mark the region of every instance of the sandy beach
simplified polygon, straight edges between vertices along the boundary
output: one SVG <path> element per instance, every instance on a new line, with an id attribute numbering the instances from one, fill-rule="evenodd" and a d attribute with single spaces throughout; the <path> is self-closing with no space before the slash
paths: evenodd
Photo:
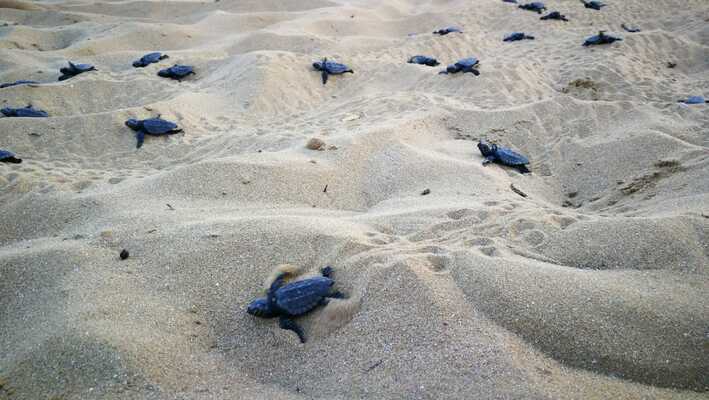
<path id="1" fill-rule="evenodd" d="M 0 163 L 0 399 L 706 399 L 709 388 L 709 104 L 686 105 L 677 101 L 693 95 L 709 96 L 709 3 L 705 0 L 611 0 L 598 12 L 574 0 L 547 0 L 546 8 L 563 13 L 569 21 L 539 20 L 541 15 L 501 1 L 375 0 L 38 1 L 0 0 L 0 83 L 29 80 L 40 83 L 0 88 L 0 107 L 33 107 L 46 111 L 50 118 L 0 118 L 0 147 L 24 159 L 21 164 Z M 337 289 L 347 295 L 298 319 L 309 341 L 304 344 L 277 322 L 246 314 L 248 302 L 264 294 L 274 267 L 285 262 L 302 268 L 304 278 L 332 265 Z M 529 157 L 529 175 L 499 164 L 485 165 L 477 144 L 483 138 Z M 124 121 L 158 116 L 177 124 L 182 133 L 146 137 L 141 149 Z M 311 64 L 326 57 L 353 68 L 354 74 L 330 75 L 326 85 Z M 468 56 L 480 59 L 479 73 L 439 74 L 446 66 Z M 180 81 L 159 77 L 156 72 L 176 64 L 193 65 L 195 74 Z M 66 61 L 93 64 L 97 69 L 57 82 Z M 603 30 L 623 41 L 584 48 L 583 41 Z M 170 57 L 140 69 L 131 63 L 154 50 Z M 434 56 L 442 65 L 434 67 L 406 63 L 414 55 Z M 523 31 L 536 39 L 503 43 L 504 35 Z M 463 33 L 431 34 L 448 26 L 460 27 Z M 622 23 L 641 32 L 625 32 Z"/>

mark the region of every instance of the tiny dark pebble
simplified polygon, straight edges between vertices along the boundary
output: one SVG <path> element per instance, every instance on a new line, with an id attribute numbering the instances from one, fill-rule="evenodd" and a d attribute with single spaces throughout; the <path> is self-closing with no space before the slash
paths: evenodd
<path id="1" fill-rule="evenodd" d="M 120 252 L 119 256 L 121 260 L 124 260 L 128 258 L 129 256 L 129 252 L 125 249 L 124 249 Z"/>
<path id="2" fill-rule="evenodd" d="M 423 190 L 421 193 L 421 195 L 427 195 L 431 193 L 431 190 L 427 188 L 428 189 Z"/>

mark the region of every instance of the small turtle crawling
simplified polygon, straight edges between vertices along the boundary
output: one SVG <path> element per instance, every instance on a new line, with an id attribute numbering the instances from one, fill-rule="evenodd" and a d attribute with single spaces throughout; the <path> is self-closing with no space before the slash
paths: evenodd
<path id="1" fill-rule="evenodd" d="M 704 97 L 700 95 L 701 96 L 691 96 L 684 100 L 677 101 L 686 104 L 700 104 L 709 103 Z"/>
<path id="2" fill-rule="evenodd" d="M 354 71 L 346 65 L 337 62 L 327 61 L 327 58 L 323 58 L 323 60 L 319 62 L 314 62 L 312 65 L 314 69 L 321 72 L 322 79 L 323 85 L 326 84 L 329 75 L 338 75 L 346 73 L 354 73 Z"/>
<path id="3" fill-rule="evenodd" d="M 542 13 L 542 11 L 546 10 L 544 3 L 540 2 L 534 2 L 530 3 L 524 4 L 518 6 L 518 8 L 531 11 L 536 12 L 540 14 Z"/>
<path id="4" fill-rule="evenodd" d="M 554 11 L 544 16 L 540 17 L 540 20 L 557 20 L 568 21 L 568 19 L 558 11 Z"/>
<path id="5" fill-rule="evenodd" d="M 143 120 L 129 119 L 124 124 L 135 131 L 136 131 L 136 135 L 137 143 L 136 148 L 140 148 L 143 144 L 144 140 L 146 134 L 157 136 L 175 134 L 183 131 L 175 123 L 161 119 L 159 114 L 158 117 Z"/>
<path id="6" fill-rule="evenodd" d="M 495 162 L 516 168 L 522 173 L 530 173 L 529 169 L 525 166 L 529 164 L 528 158 L 508 148 L 499 147 L 495 144 L 490 144 L 484 141 L 480 141 L 477 146 L 481 153 L 485 158 L 483 165 Z"/>
<path id="7" fill-rule="evenodd" d="M 86 72 L 90 71 L 94 71 L 97 69 L 93 65 L 87 64 L 80 64 L 82 63 L 75 64 L 68 60 L 69 67 L 64 67 L 60 68 L 60 73 L 62 74 L 58 79 L 59 81 L 63 81 L 80 74 Z"/>
<path id="8" fill-rule="evenodd" d="M 628 32 L 633 33 L 641 32 L 641 29 L 637 28 L 633 28 L 629 27 L 625 24 L 624 23 L 620 25 L 624 30 Z"/>
<path id="9" fill-rule="evenodd" d="M 33 108 L 32 104 L 26 107 L 22 108 L 17 108 L 5 107 L 0 109 L 0 113 L 7 117 L 32 117 L 36 118 L 41 117 L 48 117 L 47 112 Z"/>
<path id="10" fill-rule="evenodd" d="M 516 4 L 517 2 L 517 0 L 501 0 L 504 2 L 508 3 L 512 3 Z"/>
<path id="11" fill-rule="evenodd" d="M 30 84 L 39 84 L 39 82 L 28 80 L 19 80 L 10 83 L 6 83 L 0 84 L 0 89 L 19 85 Z"/>
<path id="12" fill-rule="evenodd" d="M 433 32 L 433 34 L 437 34 L 442 36 L 446 35 L 450 33 L 463 33 L 463 32 L 460 28 L 456 27 L 445 27 L 447 28 L 440 29 Z"/>
<path id="13" fill-rule="evenodd" d="M 455 63 L 447 66 L 446 70 L 439 72 L 439 74 L 452 74 L 460 72 L 465 73 L 471 73 L 476 76 L 481 75 L 477 68 L 481 65 L 478 59 L 474 57 L 467 58 L 462 59 Z"/>
<path id="14" fill-rule="evenodd" d="M 436 66 L 440 64 L 435 58 L 428 57 L 426 56 L 418 55 L 411 57 L 408 61 L 408 63 L 415 64 L 425 65 L 430 66 Z"/>
<path id="15" fill-rule="evenodd" d="M 607 5 L 599 1 L 595 0 L 588 1 L 584 0 L 580 0 L 584 5 L 585 9 L 586 8 L 597 10 L 601 10 L 602 6 L 603 7 Z"/>
<path id="16" fill-rule="evenodd" d="M 586 40 L 583 44 L 583 46 L 599 45 L 606 44 L 610 44 L 616 41 L 620 41 L 623 39 L 609 35 L 605 35 L 605 31 L 599 31 L 598 35 L 595 35 L 588 38 Z"/>
<path id="17" fill-rule="evenodd" d="M 171 67 L 160 70 L 157 74 L 158 76 L 163 77 L 174 79 L 180 81 L 190 75 L 195 74 L 193 66 L 181 65 L 176 64 Z"/>
<path id="18" fill-rule="evenodd" d="M 133 62 L 133 67 L 139 68 L 148 66 L 149 64 L 156 63 L 162 60 L 169 58 L 169 55 L 164 55 L 159 52 L 153 52 L 145 55 L 138 60 Z"/>
<path id="19" fill-rule="evenodd" d="M 279 317 L 279 327 L 286 330 L 290 330 L 296 333 L 303 344 L 307 341 L 302 329 L 292 318 L 306 313 L 321 305 L 326 305 L 330 298 L 341 298 L 345 297 L 338 291 L 333 291 L 334 280 L 331 278 L 333 270 L 328 266 L 321 270 L 322 276 L 314 277 L 289 283 L 284 285 L 284 279 L 288 273 L 282 271 L 271 284 L 266 297 L 257 298 L 248 305 L 247 312 L 252 315 L 263 318 L 272 318 Z"/>
<path id="20" fill-rule="evenodd" d="M 505 42 L 517 41 L 526 40 L 533 40 L 536 38 L 533 36 L 529 36 L 522 32 L 515 32 L 506 36 L 503 40 Z"/>
<path id="21" fill-rule="evenodd" d="M 9 151 L 0 149 L 0 162 L 17 164 L 22 163 L 22 159 L 16 157 L 15 154 Z"/>

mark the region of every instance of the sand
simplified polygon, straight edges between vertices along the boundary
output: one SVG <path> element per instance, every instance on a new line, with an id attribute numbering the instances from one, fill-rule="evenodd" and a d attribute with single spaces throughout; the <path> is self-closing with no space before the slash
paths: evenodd
<path id="1" fill-rule="evenodd" d="M 0 399 L 706 399 L 709 388 L 709 112 L 706 106 L 677 104 L 682 97 L 709 94 L 709 4 L 704 0 L 610 0 L 602 11 L 587 10 L 575 0 L 547 0 L 547 6 L 568 16 L 570 22 L 540 21 L 538 15 L 497 0 L 463 1 L 275 0 L 59 2 L 0 1 L 0 83 L 29 78 L 48 84 L 0 89 L 0 105 L 20 107 L 29 103 L 50 113 L 51 119 L 0 118 L 0 147 L 16 152 L 25 162 L 0 165 Z M 264 280 L 282 263 L 294 264 L 309 274 L 333 265 L 338 288 L 349 296 L 300 319 L 309 341 L 304 345 L 274 322 L 245 314 L 246 304 L 264 293 Z M 496 165 L 483 166 L 476 144 L 483 137 L 529 156 L 531 175 Z M 185 132 L 167 137 L 148 137 L 140 150 L 124 120 L 158 115 L 178 123 Z M 436 57 L 445 65 L 463 57 L 479 57 L 481 76 L 437 75 L 438 68 L 406 64 L 416 54 Z M 324 87 L 310 63 L 324 57 L 348 64 L 356 73 L 331 77 Z M 175 63 L 194 65 L 197 75 L 180 82 L 156 77 L 157 70 Z M 56 83 L 65 60 L 95 64 L 98 70 Z M 613 45 L 584 49 L 582 41 L 602 28 L 624 40 Z M 136 70 L 130 63 L 149 51 L 165 51 L 171 59 Z M 502 43 L 503 36 L 516 30 L 535 35 L 535 41 Z M 461 26 L 465 33 L 436 36 L 430 32 L 449 25 Z M 622 31 L 621 23 L 642 28 L 640 34 Z M 131 252 L 127 261 L 118 259 L 122 248 Z"/>

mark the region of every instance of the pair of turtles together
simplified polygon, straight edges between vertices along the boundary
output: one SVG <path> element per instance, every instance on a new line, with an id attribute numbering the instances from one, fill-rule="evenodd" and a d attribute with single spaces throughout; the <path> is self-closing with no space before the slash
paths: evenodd
<path id="1" fill-rule="evenodd" d="M 171 67 L 162 69 L 156 74 L 159 76 L 174 79 L 180 81 L 190 75 L 195 74 L 193 66 L 175 64 Z M 170 58 L 170 57 L 159 52 L 153 52 L 145 55 L 138 60 L 133 62 L 133 67 L 138 68 L 142 68 L 154 63 L 157 63 L 162 60 Z"/>
<path id="2" fill-rule="evenodd" d="M 439 74 L 452 74 L 462 72 L 463 74 L 467 72 L 477 76 L 481 73 L 478 70 L 480 63 L 478 59 L 474 57 L 462 59 L 453 64 L 447 66 L 444 71 L 439 72 Z M 426 56 L 419 55 L 411 57 L 407 63 L 431 66 L 436 66 L 440 64 L 436 59 Z"/>

